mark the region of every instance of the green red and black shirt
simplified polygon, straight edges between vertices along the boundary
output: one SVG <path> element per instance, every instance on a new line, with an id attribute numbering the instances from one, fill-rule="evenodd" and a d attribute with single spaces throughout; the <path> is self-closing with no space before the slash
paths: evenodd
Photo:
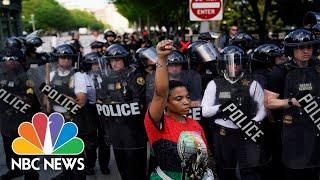
<path id="1" fill-rule="evenodd" d="M 158 164 L 162 170 L 175 171 L 181 171 L 181 160 L 179 157 L 177 147 L 177 143 L 179 139 L 181 132 L 186 131 L 194 131 L 201 134 L 202 139 L 206 142 L 204 131 L 200 125 L 197 121 L 187 117 L 185 122 L 179 122 L 173 119 L 166 115 L 164 115 L 161 122 L 160 127 L 158 127 L 154 124 L 149 112 L 147 111 L 144 122 L 147 134 L 149 141 L 152 146 L 156 159 Z"/>

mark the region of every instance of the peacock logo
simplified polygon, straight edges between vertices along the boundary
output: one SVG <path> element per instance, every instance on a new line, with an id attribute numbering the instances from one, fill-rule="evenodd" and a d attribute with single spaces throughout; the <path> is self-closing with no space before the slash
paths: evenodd
<path id="1" fill-rule="evenodd" d="M 71 122 L 65 122 L 63 115 L 55 112 L 48 117 L 43 113 L 36 113 L 32 118 L 32 123 L 28 122 L 24 122 L 19 125 L 18 131 L 19 137 L 14 140 L 12 144 L 12 149 L 16 154 L 21 155 L 77 155 L 83 152 L 84 148 L 84 143 L 80 138 L 76 137 L 78 133 L 78 128 L 75 123 Z"/>

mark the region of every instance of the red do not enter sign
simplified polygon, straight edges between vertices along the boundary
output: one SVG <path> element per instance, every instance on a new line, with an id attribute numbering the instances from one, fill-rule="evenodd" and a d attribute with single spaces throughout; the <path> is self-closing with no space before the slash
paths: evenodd
<path id="1" fill-rule="evenodd" d="M 200 19 L 207 20 L 209 20 L 213 18 L 219 14 L 222 8 L 222 0 L 191 0 L 190 7 L 190 8 L 192 12 L 189 13 L 191 13 L 195 16 Z"/>

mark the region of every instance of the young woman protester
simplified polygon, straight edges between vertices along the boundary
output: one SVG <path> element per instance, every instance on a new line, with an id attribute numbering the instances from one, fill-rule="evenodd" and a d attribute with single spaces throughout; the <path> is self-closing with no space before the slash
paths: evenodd
<path id="1" fill-rule="evenodd" d="M 187 117 L 190 107 L 190 98 L 187 90 L 184 84 L 179 81 L 169 81 L 168 77 L 167 62 L 167 56 L 173 49 L 173 41 L 169 40 L 166 40 L 159 42 L 156 48 L 157 50 L 158 62 L 156 66 L 155 81 L 155 92 L 145 117 L 145 126 L 150 143 L 154 151 L 157 163 L 157 167 L 150 177 L 151 180 L 160 179 L 168 180 L 173 179 L 214 179 L 211 170 L 207 168 L 207 156 L 208 158 L 207 147 L 204 132 L 198 122 L 192 119 Z"/>

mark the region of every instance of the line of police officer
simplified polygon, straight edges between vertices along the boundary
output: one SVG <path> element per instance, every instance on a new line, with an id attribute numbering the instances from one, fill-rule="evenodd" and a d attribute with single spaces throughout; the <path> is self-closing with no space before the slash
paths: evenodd
<path id="1" fill-rule="evenodd" d="M 319 157 L 316 152 L 319 148 L 319 138 L 317 130 L 302 110 L 296 98 L 305 90 L 317 97 L 319 92 L 318 82 L 319 74 L 318 61 L 314 56 L 313 50 L 318 42 L 314 34 L 306 29 L 298 29 L 288 34 L 284 41 L 285 55 L 289 57 L 289 61 L 284 62 L 282 50 L 276 44 L 263 44 L 253 50 L 250 46 L 252 39 L 248 34 L 240 33 L 230 45 L 224 48 L 220 54 L 211 42 L 201 40 L 192 43 L 189 47 L 189 65 L 184 55 L 176 51 L 169 56 L 168 70 L 172 79 L 179 79 L 186 84 L 191 95 L 194 95 L 194 108 L 200 104 L 199 92 L 204 91 L 204 96 L 201 104 L 204 118 L 201 122 L 205 127 L 208 142 L 216 161 L 217 173 L 220 179 L 256 179 L 281 179 L 283 174 L 288 179 L 310 177 L 309 179 L 318 177 Z M 99 162 L 102 173 L 109 174 L 108 163 L 110 156 L 110 145 L 113 146 L 117 165 L 122 179 L 146 179 L 147 159 L 147 147 L 143 119 L 148 102 L 153 93 L 153 79 L 156 60 L 155 48 L 144 48 L 137 51 L 138 64 L 133 64 L 127 50 L 119 44 L 111 44 L 105 49 L 102 42 L 93 42 L 91 46 L 93 52 L 85 55 L 77 70 L 72 66 L 72 62 L 79 62 L 77 53 L 71 45 L 63 44 L 56 47 L 53 52 L 50 61 L 42 56 L 29 55 L 36 61 L 26 59 L 23 55 L 24 47 L 20 44 L 25 44 L 31 52 L 26 54 L 32 54 L 37 46 L 43 44 L 39 37 L 31 37 L 24 43 L 14 37 L 7 40 L 7 50 L 2 53 L 1 87 L 20 98 L 25 99 L 34 107 L 41 105 L 43 111 L 49 113 L 55 111 L 64 114 L 66 120 L 75 122 L 79 129 L 79 137 L 85 141 L 85 151 L 81 156 L 86 158 L 86 172 L 65 171 L 56 178 L 85 178 L 85 174 L 90 175 L 94 174 L 97 146 L 99 146 Z M 24 115 L 18 113 L 11 107 L 1 101 L 1 107 L 7 114 L 0 116 L 2 124 L 1 129 L 7 161 L 15 156 L 11 149 L 11 143 L 17 135 L 17 128 L 20 122 L 25 121 Z M 260 143 L 252 142 L 230 118 L 227 114 L 223 114 L 222 107 L 231 102 L 238 106 L 253 123 L 264 130 L 264 138 Z M 54 102 L 46 100 L 45 96 L 36 90 L 43 81 L 82 106 L 81 110 L 76 116 Z M 115 112 L 117 104 L 126 107 L 131 103 L 139 103 L 137 115 L 127 110 L 121 115 L 108 116 L 98 115 L 95 106 L 96 102 L 104 105 Z M 2 177 L 10 179 L 24 173 L 10 171 Z M 29 171 L 26 175 L 38 176 L 36 172 Z M 35 108 L 27 113 L 30 116 L 39 109 Z M 264 93 L 266 111 L 264 108 L 262 88 Z M 279 172 L 274 177 L 271 172 Z M 43 64 L 54 62 L 49 66 Z M 9 135 L 10 126 L 13 133 Z M 127 112 L 130 116 L 122 116 Z M 10 170 L 10 160 L 7 165 Z M 7 118 L 13 119 L 8 123 Z M 20 81 L 20 77 L 26 78 Z M 34 96 L 38 97 L 38 103 Z M 263 112 L 267 112 L 266 118 Z M 283 113 L 280 109 L 285 109 Z"/>

